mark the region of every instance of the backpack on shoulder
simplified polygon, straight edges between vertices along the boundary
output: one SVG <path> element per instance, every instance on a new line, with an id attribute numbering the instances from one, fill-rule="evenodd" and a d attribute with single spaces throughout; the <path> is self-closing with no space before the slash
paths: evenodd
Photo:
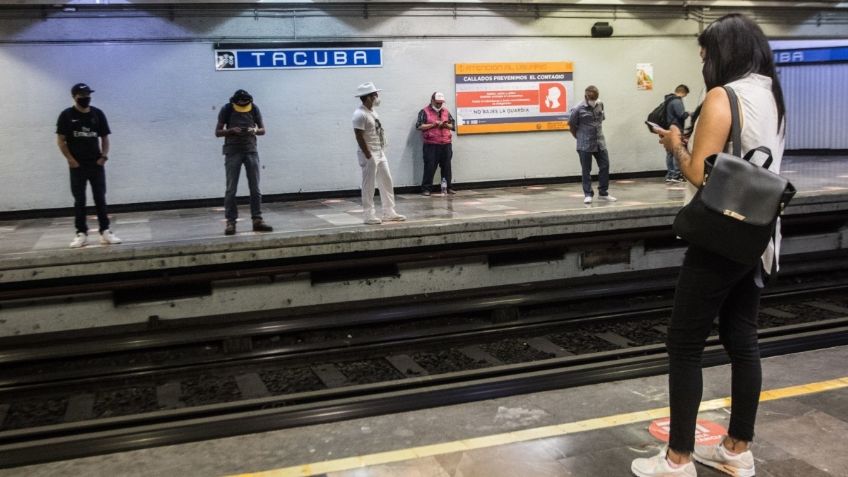
<path id="1" fill-rule="evenodd" d="M 673 96 L 663 100 L 655 109 L 651 111 L 647 117 L 647 120 L 660 126 L 664 129 L 668 129 L 670 125 L 669 121 L 667 119 L 667 109 L 669 104 L 675 97 Z"/>

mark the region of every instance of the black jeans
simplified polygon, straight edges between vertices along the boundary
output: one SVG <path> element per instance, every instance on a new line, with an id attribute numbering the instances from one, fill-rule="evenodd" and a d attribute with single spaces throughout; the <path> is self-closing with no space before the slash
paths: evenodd
<path id="1" fill-rule="evenodd" d="M 423 150 L 424 170 L 422 182 L 422 191 L 428 191 L 432 188 L 434 175 L 437 167 L 441 169 L 441 176 L 446 179 L 449 188 L 452 183 L 451 163 L 452 155 L 452 144 L 423 144 Z"/>
<path id="2" fill-rule="evenodd" d="M 755 421 L 762 381 L 762 377 L 757 332 L 757 319 L 761 290 L 755 283 L 755 274 L 761 265 L 750 266 L 740 264 L 700 248 L 690 245 L 686 253 L 675 292 L 674 304 L 667 342 L 669 357 L 669 392 L 671 423 L 669 447 L 678 452 L 687 453 L 693 450 L 697 415 L 703 389 L 702 356 L 706 340 L 712 329 L 715 317 L 719 319 L 719 338 L 731 361 L 731 416 L 728 434 L 734 438 L 749 441 L 753 439 Z"/>
<path id="3" fill-rule="evenodd" d="M 86 218 L 86 184 L 91 183 L 92 194 L 96 208 L 100 232 L 109 229 L 110 225 L 105 197 L 106 189 L 105 171 L 104 167 L 93 163 L 81 163 L 79 168 L 70 168 L 70 181 L 71 191 L 74 198 L 75 226 L 78 233 L 88 233 Z"/>

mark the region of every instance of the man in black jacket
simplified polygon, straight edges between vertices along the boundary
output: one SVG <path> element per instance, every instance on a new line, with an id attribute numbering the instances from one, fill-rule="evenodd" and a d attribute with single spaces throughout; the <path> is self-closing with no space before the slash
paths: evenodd
<path id="1" fill-rule="evenodd" d="M 689 115 L 686 111 L 682 99 L 688 95 L 690 89 L 684 84 L 680 84 L 676 88 L 674 93 L 665 96 L 666 110 L 666 119 L 668 126 L 675 125 L 682 131 L 684 130 L 685 122 Z M 677 163 L 672 153 L 667 153 L 666 159 L 667 171 L 665 181 L 671 183 L 678 183 L 684 180 Z"/>

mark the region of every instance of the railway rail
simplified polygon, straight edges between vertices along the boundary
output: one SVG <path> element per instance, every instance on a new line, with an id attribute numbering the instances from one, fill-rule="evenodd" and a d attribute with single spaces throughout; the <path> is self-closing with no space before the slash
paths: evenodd
<path id="1" fill-rule="evenodd" d="M 284 320 L 263 319 L 234 326 L 169 329 L 133 341 L 131 336 L 92 337 L 89 341 L 3 350 L 4 371 L 0 384 L 0 466 L 12 466 L 324 422 L 662 373 L 666 371 L 664 336 L 674 278 L 673 270 L 649 274 L 504 288 L 446 297 L 420 297 L 405 304 L 348 310 L 325 310 Z M 816 264 L 808 260 L 785 264 L 784 277 L 763 296 L 761 341 L 763 356 L 848 344 L 848 272 L 839 259 L 830 256 Z M 704 358 L 707 365 L 723 364 L 727 359 L 713 336 Z"/>

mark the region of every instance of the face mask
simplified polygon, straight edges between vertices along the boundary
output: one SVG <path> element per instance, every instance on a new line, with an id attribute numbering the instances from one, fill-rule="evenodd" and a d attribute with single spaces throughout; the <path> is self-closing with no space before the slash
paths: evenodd
<path id="1" fill-rule="evenodd" d="M 372 105 L 374 107 L 380 106 L 381 102 L 381 99 L 378 97 L 374 99 Z"/>
<path id="2" fill-rule="evenodd" d="M 436 111 L 440 111 L 442 109 L 442 105 L 440 104 L 438 105 L 432 105 L 432 108 Z"/>
<path id="3" fill-rule="evenodd" d="M 75 101 L 81 108 L 88 108 L 91 102 L 91 98 L 89 97 L 79 97 L 81 98 L 76 98 Z"/>
<path id="4" fill-rule="evenodd" d="M 597 103 L 597 100 L 590 100 L 586 99 L 587 103 L 590 107 L 594 107 Z"/>

